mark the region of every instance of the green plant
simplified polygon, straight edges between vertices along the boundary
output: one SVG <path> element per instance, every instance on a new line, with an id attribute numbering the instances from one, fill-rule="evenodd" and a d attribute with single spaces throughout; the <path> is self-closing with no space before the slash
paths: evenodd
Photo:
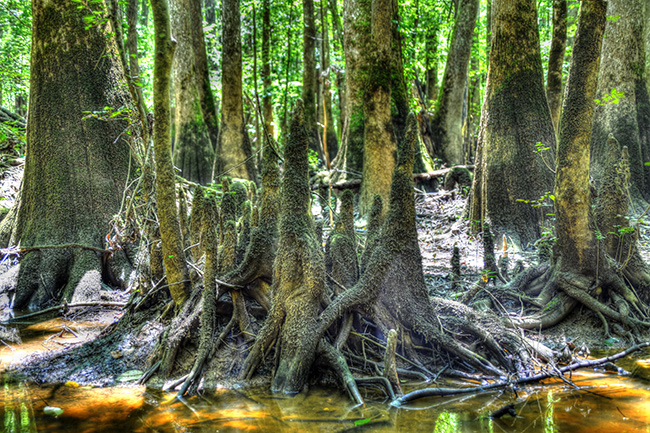
<path id="1" fill-rule="evenodd" d="M 611 104 L 618 104 L 621 98 L 625 97 L 624 92 L 618 92 L 614 87 L 609 94 L 603 95 L 602 99 L 595 99 L 596 106 Z"/>

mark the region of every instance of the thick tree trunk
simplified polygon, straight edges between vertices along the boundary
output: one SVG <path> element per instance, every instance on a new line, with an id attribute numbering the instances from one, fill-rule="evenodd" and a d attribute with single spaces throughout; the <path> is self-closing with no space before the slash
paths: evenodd
<path id="1" fill-rule="evenodd" d="M 27 139 L 29 143 L 14 238 L 21 248 L 35 248 L 21 260 L 14 307 L 37 307 L 60 297 L 70 300 L 73 295 L 82 299 L 99 299 L 103 270 L 109 269 L 104 263 L 107 256 L 87 248 L 104 249 L 103 239 L 110 230 L 109 220 L 118 212 L 129 169 L 129 146 L 122 134 L 128 124 L 122 115 L 108 121 L 109 113 L 95 117 L 86 113 L 101 113 L 107 105 L 116 111 L 130 104 L 128 95 L 124 91 L 115 42 L 107 36 L 103 26 L 84 27 L 83 13 L 73 1 L 54 2 L 35 0 L 32 4 L 33 22 L 29 112 Z M 55 249 L 38 250 L 43 246 L 63 246 Z M 116 261 L 123 255 L 119 251 L 112 259 Z M 65 244 L 76 244 L 74 248 L 64 248 Z"/>
<path id="2" fill-rule="evenodd" d="M 214 151 L 201 105 L 201 100 L 199 86 L 199 80 L 194 50 L 199 48 L 192 34 L 195 30 L 193 28 L 191 0 L 170 0 L 173 37 L 177 42 L 173 63 L 175 111 L 174 119 L 175 125 L 174 160 L 176 166 L 180 168 L 182 176 L 189 180 L 203 184 L 210 182 Z"/>
<path id="3" fill-rule="evenodd" d="M 590 225 L 591 204 L 589 180 L 591 128 L 594 115 L 594 101 L 596 94 L 601 47 L 605 26 L 606 4 L 603 0 L 589 0 L 582 3 L 580 12 L 578 32 L 576 36 L 572 62 L 567 83 L 567 97 L 564 101 L 560 125 L 555 186 L 556 232 L 564 270 L 578 272 L 591 277 L 596 274 L 597 252 L 596 236 Z"/>
<path id="4" fill-rule="evenodd" d="M 431 157 L 438 157 L 450 165 L 464 164 L 463 137 L 462 126 L 465 91 L 474 30 L 479 8 L 479 0 L 462 0 L 459 13 L 457 13 L 448 57 L 437 103 L 437 110 L 432 121 L 433 136 L 437 154 Z"/>
<path id="5" fill-rule="evenodd" d="M 386 203 L 388 201 L 397 145 L 392 125 L 391 110 L 391 69 L 390 64 L 391 52 L 392 30 L 391 22 L 392 16 L 391 0 L 373 0 L 372 5 L 371 33 L 372 39 L 369 48 L 371 58 L 370 63 L 374 66 L 368 71 L 367 86 L 364 90 L 364 146 L 363 173 L 359 204 L 359 213 L 364 216 L 370 211 L 375 195 L 379 194 Z"/>
<path id="6" fill-rule="evenodd" d="M 151 4 L 154 22 L 155 34 L 154 81 L 154 126 L 153 130 L 156 171 L 156 200 L 162 245 L 163 261 L 169 290 L 176 305 L 180 307 L 188 297 L 190 290 L 189 272 L 187 268 L 176 201 L 175 170 L 172 162 L 171 141 L 170 79 L 175 47 L 175 43 L 172 38 L 168 4 L 167 0 L 152 0 Z"/>
<path id="7" fill-rule="evenodd" d="M 492 28 L 493 38 L 487 82 L 486 99 L 483 106 L 479 136 L 477 162 L 481 162 L 473 181 L 470 210 L 470 219 L 476 221 L 489 221 L 498 239 L 505 233 L 524 246 L 540 236 L 539 226 L 546 212 L 532 205 L 553 189 L 552 171 L 545 163 L 552 167 L 553 161 L 552 151 L 537 152 L 537 142 L 554 149 L 555 135 L 545 95 L 537 26 L 536 4 L 534 0 L 495 0 L 492 7 L 493 21 Z M 527 203 L 519 200 L 532 201 Z"/>
<path id="8" fill-rule="evenodd" d="M 557 133 L 562 101 L 562 89 L 563 67 L 566 46 L 567 28 L 567 4 L 566 0 L 553 0 L 553 33 L 548 64 L 546 93 L 550 111 L 556 133 Z"/>
<path id="9" fill-rule="evenodd" d="M 346 104 L 345 123 L 348 133 L 344 136 L 345 158 L 345 171 L 356 174 L 361 174 L 363 169 L 364 108 L 363 101 L 363 90 L 364 76 L 367 66 L 368 45 L 370 38 L 371 0 L 344 0 L 344 46 L 346 63 L 345 84 Z"/>
<path id="10" fill-rule="evenodd" d="M 222 5 L 223 40 L 222 63 L 222 113 L 221 129 L 217 150 L 216 163 L 213 178 L 226 174 L 233 177 L 254 180 L 257 176 L 249 137 L 246 128 L 243 110 L 242 69 L 241 38 L 241 26 L 239 0 L 223 0 Z"/>
<path id="11" fill-rule="evenodd" d="M 611 133 L 623 146 L 627 146 L 630 156 L 631 192 L 634 199 L 643 198 L 650 201 L 650 167 L 645 167 L 644 162 L 650 161 L 650 102 L 647 85 L 644 75 L 644 69 L 648 54 L 645 50 L 643 38 L 644 27 L 650 26 L 643 18 L 645 0 L 609 0 L 608 5 L 608 16 L 621 18 L 608 20 L 603 46 L 603 53 L 598 80 L 596 99 L 600 101 L 596 108 L 591 145 L 592 151 L 592 175 L 598 183 L 604 174 L 603 170 L 606 166 L 606 155 L 607 137 Z M 613 92 L 625 94 L 614 101 L 611 97 Z"/>
<path id="12" fill-rule="evenodd" d="M 199 1 L 190 0 L 190 18 L 192 33 L 192 40 L 197 82 L 203 115 L 208 131 L 213 148 L 215 148 L 218 141 L 218 128 L 217 105 L 212 87 L 206 49 L 203 27 L 203 16 Z M 214 0 L 212 4 L 214 14 Z"/>

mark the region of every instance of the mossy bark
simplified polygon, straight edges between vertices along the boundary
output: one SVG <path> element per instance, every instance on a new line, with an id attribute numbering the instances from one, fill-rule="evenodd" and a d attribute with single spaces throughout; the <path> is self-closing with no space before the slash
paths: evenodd
<path id="1" fill-rule="evenodd" d="M 164 266 L 170 293 L 177 306 L 182 305 L 188 297 L 190 290 L 189 274 L 186 263 L 176 202 L 175 171 L 172 161 L 171 142 L 170 96 L 170 77 L 175 46 L 171 36 L 171 30 L 167 0 L 152 0 L 152 9 L 155 31 L 154 86 L 154 126 L 153 131 L 156 168 L 156 201 L 158 209 Z"/>
<path id="2" fill-rule="evenodd" d="M 591 130 L 594 108 L 601 47 L 605 25 L 606 3 L 601 0 L 591 0 L 582 2 L 580 13 L 578 32 L 576 36 L 572 62 L 567 83 L 567 96 L 564 102 L 560 124 L 555 185 L 556 229 L 559 249 L 562 259 L 562 269 L 592 276 L 596 274 L 597 252 L 596 236 L 590 224 L 591 204 L 589 180 Z"/>
<path id="3" fill-rule="evenodd" d="M 465 156 L 463 141 L 463 110 L 470 57 L 474 31 L 479 9 L 479 0 L 462 0 L 456 17 L 446 66 L 437 101 L 437 109 L 431 124 L 437 153 L 438 157 L 450 165 L 456 165 L 463 164 Z"/>
<path id="4" fill-rule="evenodd" d="M 610 133 L 624 146 L 628 147 L 630 158 L 631 192 L 634 199 L 650 200 L 650 167 L 644 166 L 644 162 L 650 161 L 650 102 L 644 69 L 648 54 L 643 39 L 644 27 L 649 27 L 650 23 L 644 20 L 644 7 L 648 7 L 643 0 L 609 0 L 607 16 L 619 18 L 607 20 L 606 33 L 602 46 L 603 53 L 599 73 L 596 97 L 601 102 L 596 108 L 591 142 L 592 154 L 592 175 L 598 184 L 603 175 L 603 171 L 606 166 L 606 154 L 607 138 Z M 610 95 L 614 89 L 625 94 L 616 103 L 606 99 L 605 95 Z"/>
<path id="5" fill-rule="evenodd" d="M 214 155 L 214 151 L 207 125 L 202 111 L 198 76 L 194 53 L 195 43 L 193 36 L 192 5 L 190 0 L 170 0 L 172 34 L 177 44 L 174 56 L 173 68 L 175 112 L 174 117 L 175 126 L 174 157 L 174 163 L 181 171 L 182 176 L 189 180 L 203 184 L 210 182 Z"/>
<path id="6" fill-rule="evenodd" d="M 252 180 L 256 180 L 256 171 L 254 158 L 252 158 L 252 148 L 244 120 L 243 107 L 241 38 L 241 22 L 239 0 L 223 0 L 222 5 L 223 40 L 222 63 L 222 96 L 221 125 L 214 174 L 216 178 L 224 174 L 234 177 Z"/>
<path id="7" fill-rule="evenodd" d="M 316 79 L 316 55 L 315 51 L 316 37 L 316 32 L 314 2 L 313 0 L 303 0 L 303 47 L 302 58 L 303 62 L 302 81 L 302 97 L 304 104 L 305 125 L 309 135 L 309 148 L 318 154 L 320 159 L 324 161 L 324 157 L 318 136 L 317 119 L 316 94 L 317 90 Z"/>
<path id="8" fill-rule="evenodd" d="M 109 220 L 118 212 L 129 169 L 129 145 L 122 135 L 128 122 L 121 116 L 109 121 L 89 116 L 88 112 L 101 112 L 107 105 L 117 110 L 128 106 L 130 102 L 124 88 L 115 45 L 104 26 L 94 26 L 86 30 L 82 12 L 73 1 L 52 2 L 36 0 L 32 3 L 33 24 L 29 111 L 27 130 L 28 147 L 16 223 L 12 238 L 24 248 L 52 245 L 75 244 L 104 249 L 103 239 L 110 230 Z M 102 271 L 108 269 L 103 255 L 81 248 L 62 248 L 30 252 L 23 257 L 17 283 L 15 307 L 37 307 L 62 296 L 70 301 L 73 293 L 81 291 L 92 297 L 99 296 Z M 125 259 L 121 251 L 108 260 Z"/>
<path id="9" fill-rule="evenodd" d="M 363 164 L 364 110 L 363 91 L 364 75 L 366 74 L 367 64 L 368 45 L 370 41 L 371 0 L 349 0 L 344 3 L 344 44 L 346 64 L 345 84 L 346 106 L 345 120 L 347 131 L 342 138 L 345 149 L 345 170 L 355 174 L 362 174 Z"/>
<path id="10" fill-rule="evenodd" d="M 372 4 L 371 29 L 371 41 L 368 46 L 372 52 L 367 54 L 371 60 L 364 92 L 364 139 L 363 172 L 359 204 L 359 215 L 365 215 L 370 211 L 375 194 L 381 195 L 384 200 L 388 200 L 393 169 L 395 162 L 396 143 L 392 125 L 391 110 L 391 52 L 392 30 L 391 24 L 392 12 L 390 0 L 373 0 Z"/>
<path id="11" fill-rule="evenodd" d="M 308 133 L 305 127 L 302 101 L 298 100 L 292 120 L 289 139 L 285 152 L 285 166 L 282 191 L 280 226 L 277 256 L 275 262 L 272 288 L 273 306 L 244 365 L 243 375 L 250 376 L 272 343 L 277 337 L 276 350 L 280 355 L 272 386 L 273 390 L 285 392 L 299 392 L 305 384 L 314 359 L 319 339 L 310 338 L 317 327 L 317 319 L 321 300 L 325 290 L 325 273 L 323 256 L 315 235 L 310 209 L 310 191 L 308 181 Z"/>
<path id="12" fill-rule="evenodd" d="M 550 111 L 554 127 L 557 133 L 562 103 L 562 83 L 564 58 L 566 49 L 567 27 L 567 0 L 553 0 L 553 31 L 548 63 L 546 93 Z"/>
<path id="13" fill-rule="evenodd" d="M 544 164 L 544 157 L 549 165 L 553 164 L 552 149 L 544 154 L 536 153 L 536 144 L 540 142 L 551 148 L 555 148 L 555 134 L 544 90 L 537 21 L 536 3 L 532 0 L 506 0 L 492 3 L 492 43 L 487 82 L 486 99 L 483 106 L 478 145 L 477 166 L 472 188 L 470 211 L 470 219 L 476 221 L 489 220 L 496 236 L 506 233 L 523 246 L 534 241 L 540 237 L 540 226 L 546 212 L 520 200 L 535 202 L 553 189 L 552 171 Z"/>
<path id="14" fill-rule="evenodd" d="M 205 38 L 203 28 L 203 16 L 200 1 L 190 1 L 190 15 L 192 30 L 192 36 L 194 59 L 200 101 L 204 120 L 214 149 L 218 141 L 219 127 L 217 113 L 217 104 L 212 87 L 206 49 Z M 206 6 L 206 20 L 209 24 L 208 15 L 208 9 Z"/>
<path id="15" fill-rule="evenodd" d="M 324 142 L 327 147 L 327 161 L 330 162 L 335 158 L 338 152 L 338 140 L 334 120 L 332 113 L 331 84 L 334 74 L 330 64 L 330 54 L 329 49 L 330 45 L 329 30 L 329 26 L 327 16 L 327 0 L 322 0 L 320 7 L 320 15 L 322 38 L 320 52 L 321 66 L 320 87 L 320 104 L 318 110 L 319 123 L 326 125 L 325 138 Z M 322 127 L 318 127 L 322 138 Z"/>

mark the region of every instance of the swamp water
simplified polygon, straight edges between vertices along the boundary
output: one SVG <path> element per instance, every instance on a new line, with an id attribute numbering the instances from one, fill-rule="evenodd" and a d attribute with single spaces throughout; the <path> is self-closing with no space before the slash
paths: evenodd
<path id="1" fill-rule="evenodd" d="M 545 433 L 560 432 L 650 432 L 650 382 L 638 377 L 588 370 L 573 373 L 572 380 L 579 390 L 560 380 L 521 388 L 516 394 L 508 390 L 458 396 L 423 399 L 402 407 L 392 407 L 376 393 L 367 396 L 366 408 L 353 405 L 346 395 L 335 390 L 318 388 L 296 396 L 275 395 L 265 390 L 242 390 L 220 389 L 215 394 L 191 397 L 184 403 L 173 400 L 174 394 L 135 385 L 101 388 L 81 387 L 74 383 L 43 387 L 25 383 L 10 383 L 0 377 L 0 430 L 7 433 L 58 432 L 85 433 L 106 432 L 307 432 L 541 432 Z M 24 328 L 25 344 L 0 348 L 0 369 L 21 357 L 55 343 L 54 334 L 61 341 L 74 341 L 83 335 L 58 335 L 63 326 L 58 318 Z M 618 363 L 623 368 L 640 372 L 650 371 L 650 361 L 626 359 Z M 489 414 L 512 402 L 517 416 L 506 415 L 499 419 L 488 419 Z M 459 383 L 446 383 L 439 386 L 458 387 Z M 409 391 L 417 387 L 405 385 L 405 389 Z M 74 328 L 80 330 L 80 323 L 76 322 Z"/>

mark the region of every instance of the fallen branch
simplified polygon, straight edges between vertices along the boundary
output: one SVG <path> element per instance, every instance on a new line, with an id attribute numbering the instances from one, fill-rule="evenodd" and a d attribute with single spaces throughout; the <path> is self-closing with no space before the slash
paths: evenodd
<path id="1" fill-rule="evenodd" d="M 577 370 L 583 368 L 592 367 L 614 361 L 627 356 L 632 353 L 650 346 L 650 342 L 644 342 L 623 351 L 617 354 L 593 360 L 587 360 L 576 362 L 551 372 L 540 373 L 532 376 L 512 381 L 499 382 L 479 387 L 453 388 L 427 388 L 411 392 L 395 400 L 393 404 L 398 405 L 413 401 L 421 398 L 475 393 L 537 382 L 546 379 L 554 377 L 561 377 L 564 373 Z"/>
<path id="2" fill-rule="evenodd" d="M 429 180 L 444 177 L 453 168 L 443 168 L 445 169 L 436 170 L 432 172 L 422 173 L 417 173 L 413 174 L 413 180 Z M 360 179 L 354 179 L 348 181 L 335 183 L 331 185 L 331 188 L 340 190 L 360 188 L 362 180 Z M 330 183 L 322 183 L 324 184 L 314 183 L 311 188 L 312 190 L 316 190 L 322 187 L 329 187 Z M 463 167 L 469 170 L 474 170 L 474 165 L 467 165 L 465 166 L 455 166 L 458 167 Z"/>
<path id="3" fill-rule="evenodd" d="M 96 306 L 109 308 L 108 307 L 122 308 L 126 306 L 126 303 L 118 302 L 87 302 L 83 303 L 68 304 L 66 303 L 35 312 L 1 321 L 2 324 L 12 323 L 19 320 L 38 316 L 46 314 L 60 309 L 64 312 L 66 312 L 71 308 Z"/>

